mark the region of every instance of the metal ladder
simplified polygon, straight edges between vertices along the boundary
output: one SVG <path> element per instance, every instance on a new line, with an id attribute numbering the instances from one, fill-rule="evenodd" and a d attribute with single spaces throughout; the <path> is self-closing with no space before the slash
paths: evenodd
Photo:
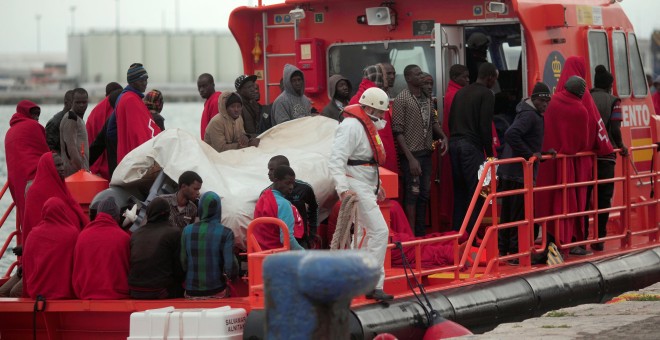
<path id="1" fill-rule="evenodd" d="M 268 13 L 264 12 L 262 13 L 263 37 L 263 49 L 264 72 L 263 79 L 266 86 L 265 93 L 265 103 L 269 104 L 271 101 L 269 97 L 269 88 L 273 86 L 280 86 L 279 82 L 270 82 L 268 62 L 269 62 L 270 58 L 284 58 L 295 57 L 295 52 L 289 53 L 270 53 L 267 51 L 268 41 L 268 31 L 272 29 L 282 29 L 293 28 L 294 34 L 294 40 L 297 40 L 299 35 L 298 26 L 298 20 L 294 19 L 292 24 L 278 24 L 268 25 Z"/>

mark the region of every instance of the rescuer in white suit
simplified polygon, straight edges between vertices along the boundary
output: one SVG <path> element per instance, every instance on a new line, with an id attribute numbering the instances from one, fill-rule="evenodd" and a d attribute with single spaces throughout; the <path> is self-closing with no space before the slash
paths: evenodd
<path id="1" fill-rule="evenodd" d="M 366 250 L 374 256 L 378 263 L 383 264 L 385 257 L 389 233 L 388 227 L 377 204 L 377 200 L 383 200 L 385 196 L 384 191 L 380 185 L 378 166 L 385 162 L 385 154 L 383 146 L 377 131 L 385 127 L 386 123 L 383 117 L 389 105 L 389 96 L 382 90 L 375 87 L 366 90 L 361 97 L 358 104 L 345 107 L 343 114 L 345 119 L 341 122 L 336 131 L 332 152 L 329 161 L 329 170 L 335 182 L 337 192 L 342 201 L 348 195 L 357 195 L 357 219 L 359 224 L 366 229 Z M 383 300 L 391 300 L 394 296 L 386 294 L 383 290 L 385 268 L 381 267 L 380 278 L 374 290 L 365 296 L 370 299 Z"/>

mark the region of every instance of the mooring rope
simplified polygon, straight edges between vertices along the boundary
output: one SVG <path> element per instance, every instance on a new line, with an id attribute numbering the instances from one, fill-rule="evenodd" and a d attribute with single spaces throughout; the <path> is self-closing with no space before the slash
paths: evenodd
<path id="1" fill-rule="evenodd" d="M 351 239 L 350 235 L 351 227 L 355 214 L 357 197 L 353 195 L 347 195 L 342 201 L 338 217 L 336 228 L 331 242 L 330 249 L 332 250 L 345 249 L 349 249 L 351 244 Z M 357 231 L 355 233 L 357 236 Z"/>

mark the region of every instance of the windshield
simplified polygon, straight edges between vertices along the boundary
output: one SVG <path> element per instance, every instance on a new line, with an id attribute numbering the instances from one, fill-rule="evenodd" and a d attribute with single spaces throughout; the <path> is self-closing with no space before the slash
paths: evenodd
<path id="1" fill-rule="evenodd" d="M 413 40 L 408 41 L 365 42 L 361 43 L 339 44 L 332 45 L 329 49 L 328 54 L 329 75 L 340 74 L 350 80 L 353 87 L 353 95 L 357 90 L 362 78 L 362 71 L 366 66 L 386 62 L 391 63 L 395 68 L 397 73 L 394 85 L 389 94 L 393 99 L 406 85 L 402 70 L 409 64 L 416 64 L 425 72 L 435 76 L 435 67 L 434 52 L 430 46 L 430 40 Z"/>

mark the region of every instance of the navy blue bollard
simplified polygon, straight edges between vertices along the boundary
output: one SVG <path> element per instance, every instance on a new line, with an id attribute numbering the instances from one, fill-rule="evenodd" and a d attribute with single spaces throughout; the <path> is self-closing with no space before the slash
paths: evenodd
<path id="1" fill-rule="evenodd" d="M 362 251 L 343 251 L 339 252 L 319 251 L 275 253 L 264 260 L 263 271 L 265 296 L 266 338 L 270 340 L 287 339 L 305 340 L 310 339 L 345 339 L 350 337 L 348 322 L 350 313 L 350 302 L 353 297 L 373 290 L 379 278 L 379 269 L 382 263 L 377 263 L 371 255 Z"/>

